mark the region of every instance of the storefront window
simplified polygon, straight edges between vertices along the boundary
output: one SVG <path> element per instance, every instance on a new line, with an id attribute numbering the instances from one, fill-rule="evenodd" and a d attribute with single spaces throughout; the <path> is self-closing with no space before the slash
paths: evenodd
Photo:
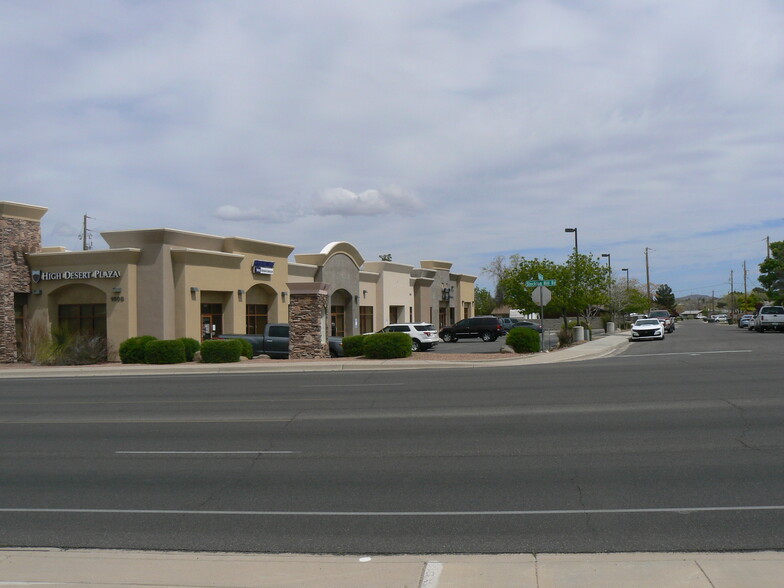
<path id="1" fill-rule="evenodd" d="M 360 334 L 369 333 L 373 332 L 374 328 L 373 321 L 373 306 L 361 306 L 359 310 L 360 314 Z"/>
<path id="2" fill-rule="evenodd" d="M 61 328 L 65 328 L 70 332 L 75 334 L 77 333 L 85 335 L 106 337 L 106 304 L 72 304 L 58 306 L 58 321 Z"/>
<path id="3" fill-rule="evenodd" d="M 268 323 L 268 305 L 262 304 L 246 304 L 246 334 L 263 334 L 265 325 Z"/>

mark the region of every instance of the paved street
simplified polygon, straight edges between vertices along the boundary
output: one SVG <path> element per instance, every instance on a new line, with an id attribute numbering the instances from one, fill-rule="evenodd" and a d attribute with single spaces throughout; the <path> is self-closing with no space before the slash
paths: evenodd
<path id="1" fill-rule="evenodd" d="M 634 343 L 614 357 L 587 362 L 464 370 L 377 371 L 356 373 L 4 380 L 0 397 L 0 542 L 4 545 L 339 553 L 457 553 L 782 549 L 784 545 L 784 400 L 781 396 L 783 335 L 750 333 L 730 326 L 685 324 L 663 342 Z"/>

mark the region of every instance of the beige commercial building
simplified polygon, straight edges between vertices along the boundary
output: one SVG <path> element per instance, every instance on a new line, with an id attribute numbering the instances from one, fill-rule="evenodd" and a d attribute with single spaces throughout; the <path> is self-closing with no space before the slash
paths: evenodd
<path id="1" fill-rule="evenodd" d="M 375 331 L 392 322 L 430 322 L 439 328 L 473 315 L 475 276 L 454 273 L 448 261 L 422 260 L 419 267 L 388 261 L 366 261 L 352 244 L 341 241 L 330 243 L 317 254 L 293 254 L 294 246 L 245 238 L 216 236 L 165 228 L 102 232 L 109 250 L 69 251 L 40 245 L 40 223 L 46 208 L 10 202 L 0 202 L 0 244 L 3 262 L 0 268 L 0 361 L 14 361 L 26 328 L 35 322 L 66 326 L 72 331 L 106 336 L 110 359 L 115 359 L 119 344 L 127 338 L 143 334 L 165 339 L 184 337 L 202 339 L 225 333 L 260 333 L 267 322 L 289 322 L 291 297 L 311 288 L 325 297 L 325 316 L 332 335 L 345 336 Z"/>

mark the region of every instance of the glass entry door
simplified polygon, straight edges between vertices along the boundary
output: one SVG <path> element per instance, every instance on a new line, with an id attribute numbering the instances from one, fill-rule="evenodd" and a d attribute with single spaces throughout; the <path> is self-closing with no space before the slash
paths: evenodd
<path id="1" fill-rule="evenodd" d="M 222 304 L 201 304 L 202 341 L 214 338 L 222 334 Z"/>

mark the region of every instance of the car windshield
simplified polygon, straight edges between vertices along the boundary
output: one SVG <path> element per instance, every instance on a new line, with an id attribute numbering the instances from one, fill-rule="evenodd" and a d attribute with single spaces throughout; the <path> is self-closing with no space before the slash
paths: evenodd
<path id="1" fill-rule="evenodd" d="M 637 326 L 654 325 L 658 325 L 661 323 L 656 319 L 638 319 L 635 324 Z"/>

